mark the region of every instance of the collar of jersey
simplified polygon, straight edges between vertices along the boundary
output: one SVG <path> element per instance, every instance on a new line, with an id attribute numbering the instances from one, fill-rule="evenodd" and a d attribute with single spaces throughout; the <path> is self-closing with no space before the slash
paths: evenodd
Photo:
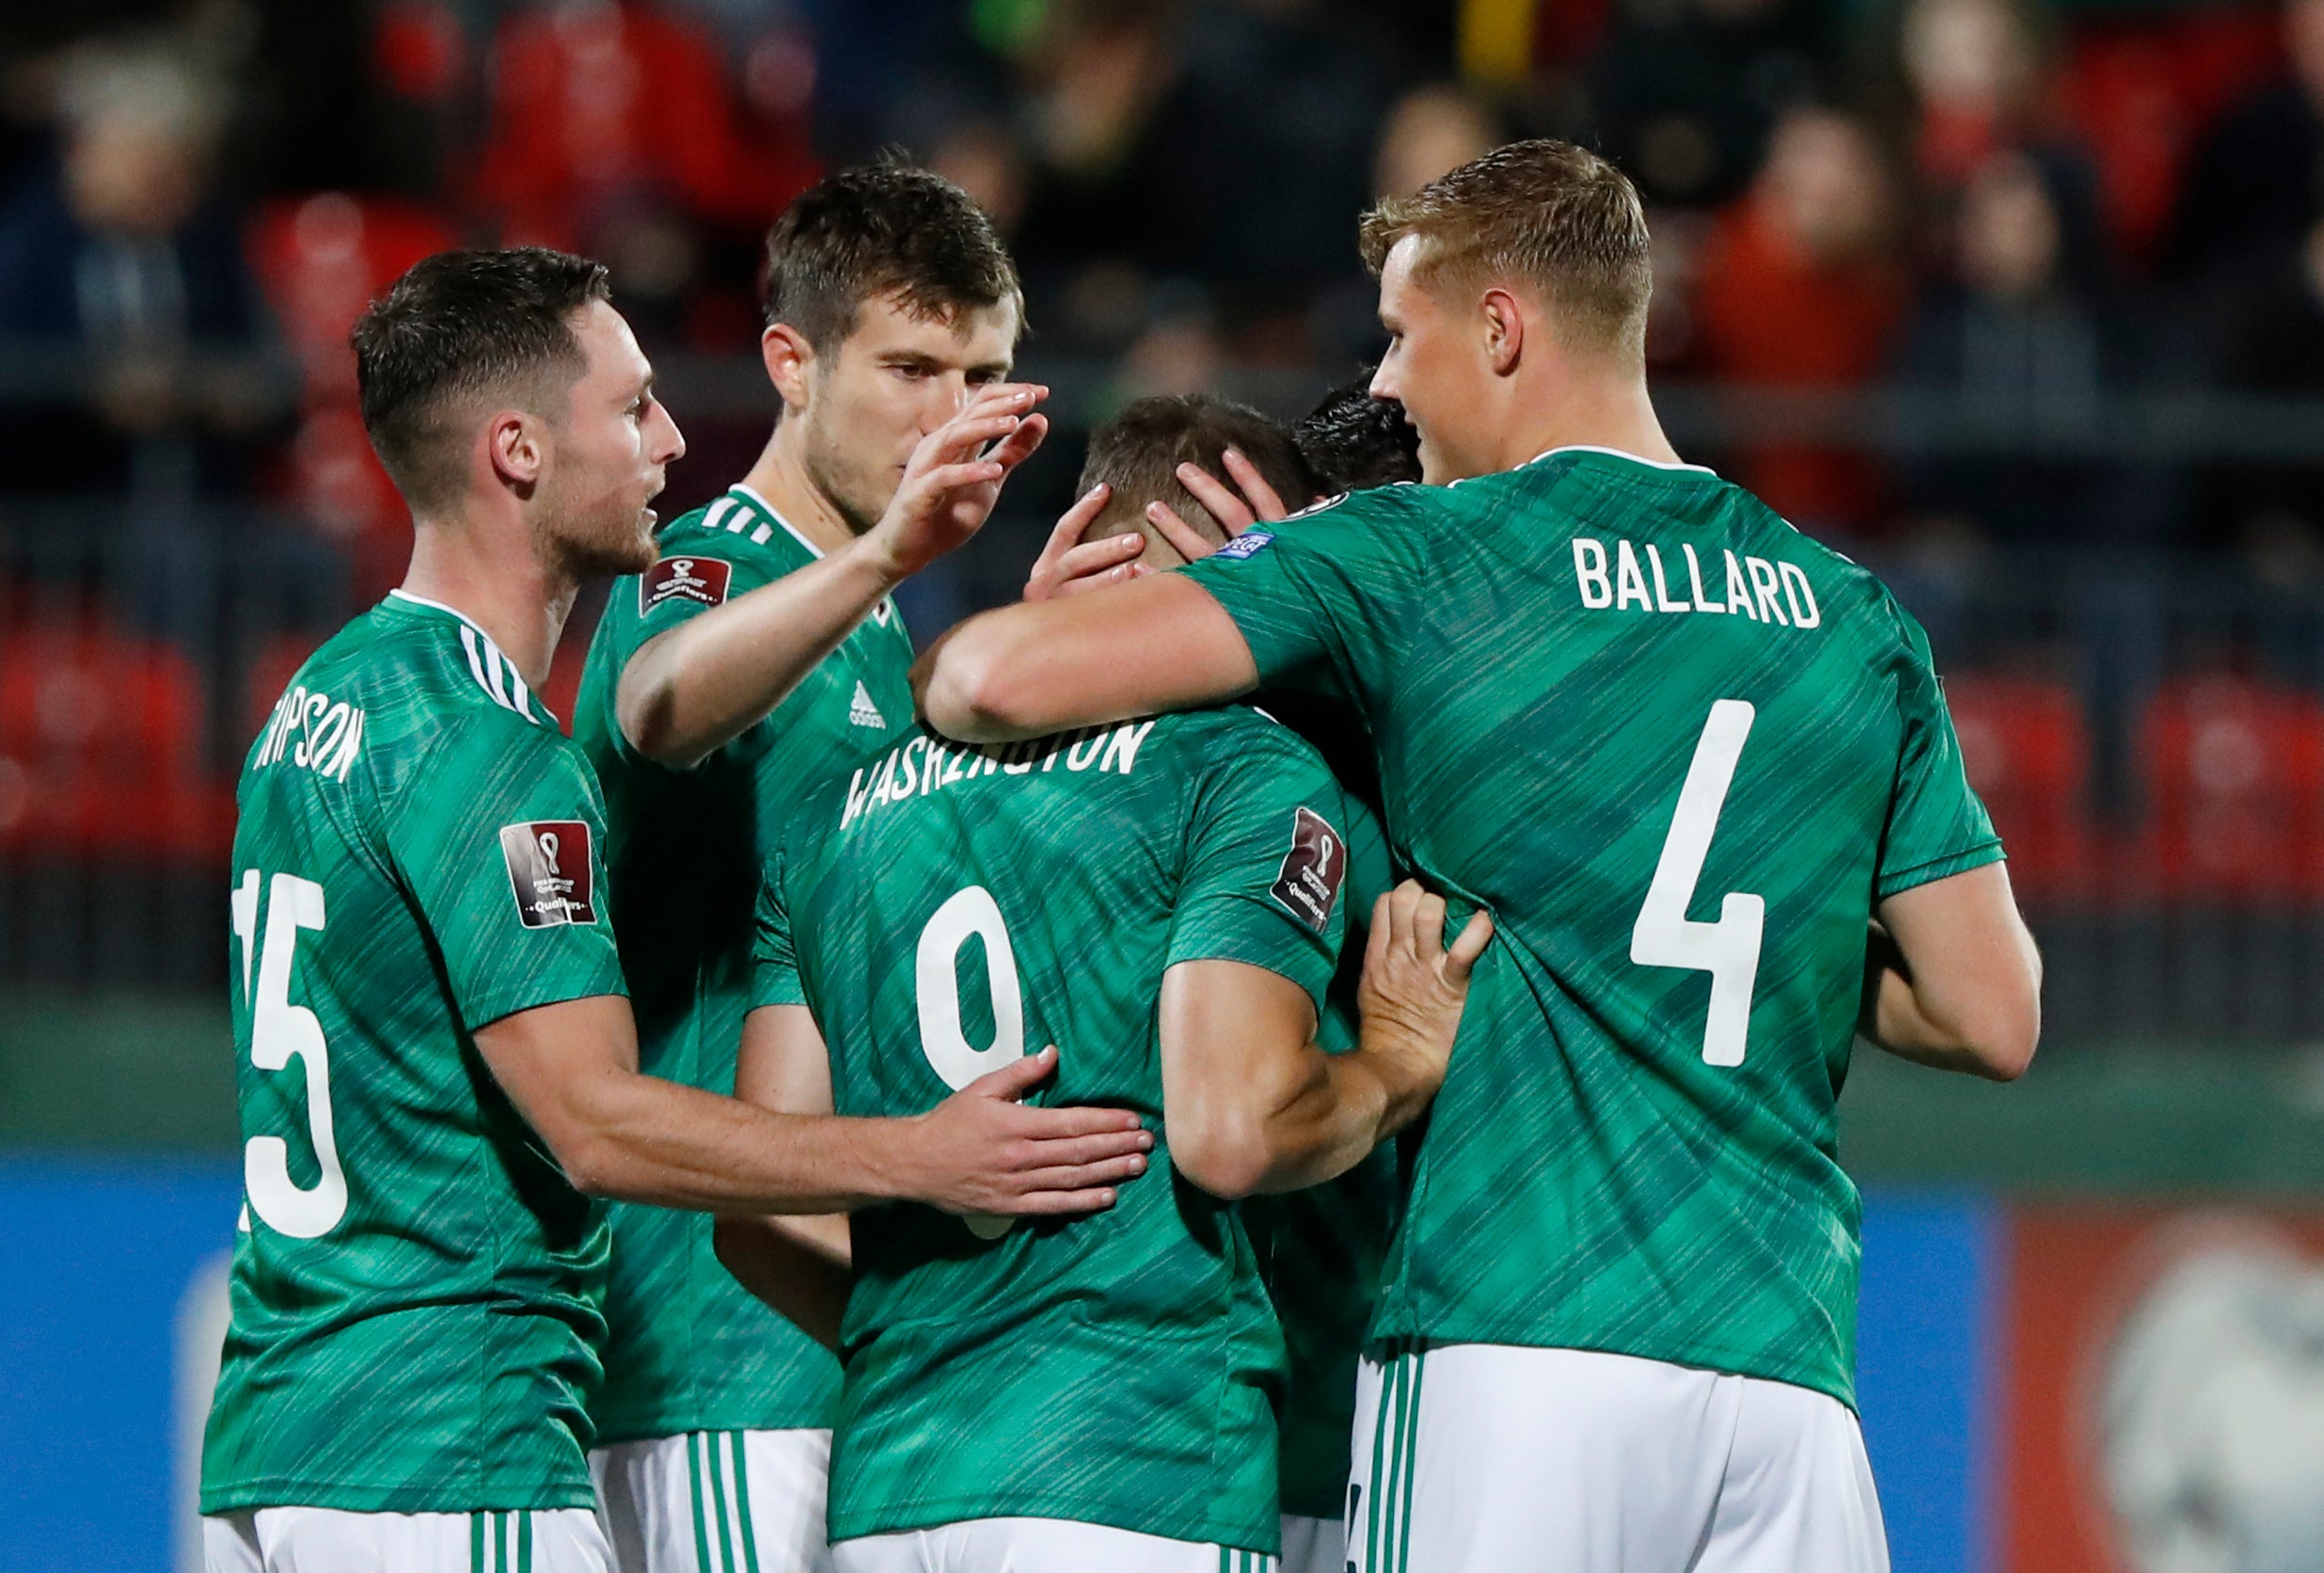
<path id="1" fill-rule="evenodd" d="M 527 704 L 538 708 L 542 716 L 550 717 L 549 724 L 557 724 L 552 712 L 541 695 L 532 692 L 505 653 L 501 652 L 490 634 L 467 616 L 449 605 L 413 595 L 400 587 L 389 590 L 387 599 L 451 617 L 474 634 L 493 659 L 505 666 L 511 679 L 523 693 Z M 478 658 L 472 650 L 469 654 L 472 672 L 480 687 L 497 702 L 530 721 L 539 722 L 524 705 L 513 704 L 493 689 L 492 681 L 476 663 Z"/>
<path id="2" fill-rule="evenodd" d="M 820 560 L 827 554 L 793 526 L 760 494 L 745 483 L 737 482 L 729 486 L 729 495 L 738 495 L 789 534 L 816 560 Z M 887 626 L 893 615 L 891 599 L 884 596 L 873 619 L 882 626 Z"/>
<path id="3" fill-rule="evenodd" d="M 1563 453 L 1589 453 L 1617 458 L 1663 471 L 1698 473 L 1715 476 L 1716 472 L 1706 466 L 1685 463 L 1666 463 L 1608 447 L 1582 444 L 1555 446 L 1517 468 L 1526 468 Z"/>
<path id="4" fill-rule="evenodd" d="M 387 596 L 390 600 L 399 600 L 410 605 L 444 613 L 454 618 L 489 643 L 491 636 L 479 625 L 463 613 L 449 605 L 416 596 L 399 587 L 388 590 Z"/>
<path id="5" fill-rule="evenodd" d="M 737 494 L 790 535 L 815 559 L 819 560 L 825 556 L 825 552 L 792 525 L 760 494 L 745 483 L 738 482 L 729 486 L 729 495 Z"/>

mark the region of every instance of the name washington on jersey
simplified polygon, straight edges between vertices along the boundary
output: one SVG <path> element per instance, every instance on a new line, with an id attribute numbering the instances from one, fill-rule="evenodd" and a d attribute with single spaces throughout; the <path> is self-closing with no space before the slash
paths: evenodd
<path id="1" fill-rule="evenodd" d="M 1156 723 L 1150 719 L 1111 726 L 1092 727 L 1023 742 L 988 747 L 954 744 L 917 734 L 870 765 L 854 771 L 842 809 L 842 830 L 877 807 L 934 792 L 957 782 L 999 774 L 1020 775 L 1054 770 L 1062 758 L 1067 771 L 1130 773 L 1134 768 L 1140 747 Z"/>

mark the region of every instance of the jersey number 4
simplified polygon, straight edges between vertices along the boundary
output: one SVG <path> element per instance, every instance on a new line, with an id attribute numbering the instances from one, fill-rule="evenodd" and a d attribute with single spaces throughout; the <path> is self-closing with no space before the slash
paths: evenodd
<path id="1" fill-rule="evenodd" d="M 279 872 L 268 883 L 263 944 L 259 935 L 261 872 L 245 870 L 231 893 L 232 928 L 239 942 L 244 991 L 251 1010 L 251 1059 L 260 1072 L 279 1072 L 298 1058 L 304 1066 L 308 1134 L 321 1173 L 313 1187 L 300 1187 L 290 1175 L 288 1143 L 279 1136 L 251 1136 L 245 1148 L 245 1192 L 249 1207 L 277 1232 L 298 1238 L 318 1238 L 339 1224 L 348 1208 L 348 1188 L 336 1145 L 330 1092 L 327 1043 L 314 1011 L 290 1003 L 289 991 L 299 932 L 324 929 L 324 893 L 319 882 Z"/>
<path id="2" fill-rule="evenodd" d="M 1755 719 L 1755 707 L 1742 700 L 1715 701 L 1697 746 L 1644 902 L 1634 926 L 1630 953 L 1634 964 L 1709 972 L 1713 982 L 1701 1049 L 1701 1059 L 1714 1066 L 1733 1067 L 1744 1062 L 1751 1004 L 1762 948 L 1765 904 L 1760 895 L 1738 892 L 1724 895 L 1717 922 L 1691 922 L 1687 917 L 1737 765 Z"/>

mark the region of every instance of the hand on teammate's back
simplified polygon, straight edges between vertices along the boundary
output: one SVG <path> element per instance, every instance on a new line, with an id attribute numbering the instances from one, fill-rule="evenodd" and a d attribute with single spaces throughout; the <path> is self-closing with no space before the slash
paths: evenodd
<path id="1" fill-rule="evenodd" d="M 1130 1110 L 1100 1107 L 1037 1108 L 1018 1101 L 1054 1072 L 1058 1053 L 1052 1045 L 979 1078 L 913 1121 L 919 1128 L 909 1147 L 919 1173 L 909 1177 L 903 1191 L 956 1215 L 1051 1216 L 1093 1213 L 1113 1205 L 1116 1184 L 1144 1173 L 1153 1138 Z"/>
<path id="2" fill-rule="evenodd" d="M 1008 474 L 1038 447 L 1048 428 L 1048 419 L 1034 408 L 1049 393 L 1045 386 L 998 382 L 980 389 L 953 419 L 921 440 L 908 462 L 902 482 L 877 525 L 866 538 L 882 551 L 892 579 L 905 579 L 965 542 L 987 522 Z"/>
<path id="3" fill-rule="evenodd" d="M 1472 970 L 1493 935 L 1493 920 L 1482 909 L 1474 914 L 1448 949 L 1444 944 L 1447 902 L 1409 879 L 1380 898 L 1374 910 L 1358 994 L 1362 1051 L 1393 1060 L 1431 1092 L 1443 1082 L 1461 1021 Z"/>

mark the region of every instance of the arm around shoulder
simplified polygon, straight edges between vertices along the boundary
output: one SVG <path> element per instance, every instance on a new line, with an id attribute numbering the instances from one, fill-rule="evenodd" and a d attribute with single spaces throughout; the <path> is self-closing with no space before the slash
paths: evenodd
<path id="1" fill-rule="evenodd" d="M 1199 707 L 1236 697 L 1257 685 L 1257 668 L 1239 628 L 1216 599 L 1183 574 L 1162 574 L 1084 595 L 1004 608 L 970 619 L 937 643 L 913 668 L 912 682 L 919 707 L 939 731 L 969 742 L 1012 740 L 1160 712 Z"/>

